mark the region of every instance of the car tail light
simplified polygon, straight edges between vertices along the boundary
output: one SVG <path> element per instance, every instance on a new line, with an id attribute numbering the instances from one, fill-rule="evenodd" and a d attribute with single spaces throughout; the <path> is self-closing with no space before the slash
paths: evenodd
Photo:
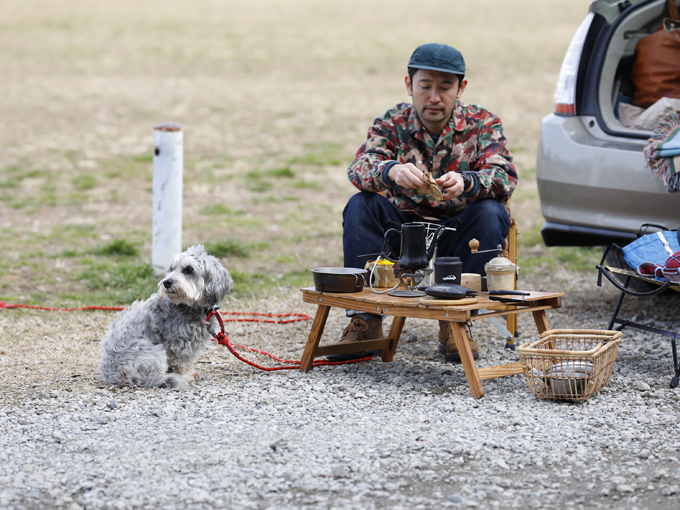
<path id="1" fill-rule="evenodd" d="M 590 12 L 581 24 L 573 38 L 568 48 L 562 64 L 556 88 L 554 94 L 554 113 L 561 115 L 576 115 L 576 110 L 575 100 L 576 94 L 576 84 L 579 64 L 584 43 L 594 16 L 594 12 Z"/>

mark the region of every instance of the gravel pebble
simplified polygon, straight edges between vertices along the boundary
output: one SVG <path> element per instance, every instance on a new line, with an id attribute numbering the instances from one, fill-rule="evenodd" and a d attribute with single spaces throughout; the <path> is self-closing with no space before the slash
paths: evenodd
<path id="1" fill-rule="evenodd" d="M 638 453 L 638 457 L 641 459 L 648 459 L 651 455 L 651 451 L 648 449 L 643 449 Z"/>
<path id="2" fill-rule="evenodd" d="M 74 387 L 37 384 L 20 395 L 3 389 L 0 413 L 0 508 L 118 509 L 137 508 L 192 509 L 296 509 L 563 508 L 657 508 L 677 506 L 680 495 L 679 435 L 680 390 L 668 388 L 672 374 L 669 342 L 650 333 L 626 330 L 609 385 L 584 403 L 537 401 L 522 375 L 484 381 L 485 398 L 472 399 L 461 365 L 444 363 L 436 351 L 437 327 L 432 322 L 408 319 L 403 329 L 411 341 L 401 342 L 392 363 L 373 362 L 316 368 L 305 375 L 297 371 L 259 372 L 230 358 L 224 349 L 211 351 L 200 367 L 204 377 L 185 391 L 106 388 L 92 374 L 82 375 Z M 562 308 L 548 314 L 552 328 L 605 328 L 617 294 L 579 282 L 568 288 Z M 479 367 L 518 360 L 516 352 L 504 350 L 504 340 L 485 320 L 472 327 L 482 352 Z M 680 331 L 676 301 L 661 296 L 651 299 L 644 315 L 635 300 L 624 301 L 622 313 L 662 321 Z M 242 325 L 245 344 L 259 332 L 276 339 L 287 333 L 299 356 L 311 323 L 292 325 Z M 532 320 L 520 316 L 520 334 L 524 342 L 536 335 Z M 346 319 L 333 311 L 326 329 L 334 335 L 344 327 Z"/>
<path id="3" fill-rule="evenodd" d="M 646 383 L 641 381 L 636 384 L 636 389 L 640 391 L 648 391 L 651 389 L 650 385 Z M 647 354 L 651 354 L 651 352 L 647 352 L 647 350 L 643 351 Z"/>

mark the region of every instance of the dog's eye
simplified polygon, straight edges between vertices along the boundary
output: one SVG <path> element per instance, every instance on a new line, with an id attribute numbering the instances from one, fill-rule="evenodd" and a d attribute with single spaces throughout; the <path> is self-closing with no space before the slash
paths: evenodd
<path id="1" fill-rule="evenodd" d="M 182 272 L 186 275 L 193 275 L 194 273 L 194 269 L 190 266 L 188 266 L 184 268 Z"/>

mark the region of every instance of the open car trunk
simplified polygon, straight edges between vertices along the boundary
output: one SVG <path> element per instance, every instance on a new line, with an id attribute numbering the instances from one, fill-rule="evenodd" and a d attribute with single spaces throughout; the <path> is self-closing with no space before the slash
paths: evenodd
<path id="1" fill-rule="evenodd" d="M 639 41 L 657 30 L 664 17 L 668 17 L 666 0 L 639 2 L 616 21 L 612 20 L 615 25 L 604 53 L 597 90 L 600 119 L 603 124 L 602 128 L 614 135 L 637 138 L 649 138 L 651 129 L 630 128 L 623 125 L 619 115 L 619 110 L 621 103 L 632 104 L 633 100 L 634 88 L 631 77 L 634 61 L 634 50 Z M 598 2 L 594 2 L 592 9 L 596 10 Z M 625 1 L 618 4 L 624 7 Z M 680 65 L 680 54 L 677 63 Z"/>

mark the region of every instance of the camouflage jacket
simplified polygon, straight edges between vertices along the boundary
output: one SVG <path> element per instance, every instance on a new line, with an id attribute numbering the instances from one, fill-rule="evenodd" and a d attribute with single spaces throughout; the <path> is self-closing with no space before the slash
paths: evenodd
<path id="1" fill-rule="evenodd" d="M 493 198 L 508 208 L 508 202 L 517 182 L 517 173 L 512 161 L 512 155 L 507 149 L 500 119 L 479 106 L 466 104 L 458 101 L 451 119 L 440 135 L 436 144 L 421 124 L 412 105 L 405 103 L 398 104 L 374 120 L 374 124 L 369 128 L 367 140 L 356 153 L 356 158 L 348 169 L 348 176 L 353 185 L 360 190 L 376 192 L 385 191 L 387 198 L 401 209 L 415 213 L 422 217 L 445 219 L 458 215 L 474 199 Z M 436 179 L 447 173 L 471 171 L 476 178 L 475 188 L 469 193 L 447 201 L 437 202 L 420 190 L 403 188 L 390 182 L 383 171 L 392 160 L 401 163 L 412 163 L 422 170 L 429 169 Z"/>

